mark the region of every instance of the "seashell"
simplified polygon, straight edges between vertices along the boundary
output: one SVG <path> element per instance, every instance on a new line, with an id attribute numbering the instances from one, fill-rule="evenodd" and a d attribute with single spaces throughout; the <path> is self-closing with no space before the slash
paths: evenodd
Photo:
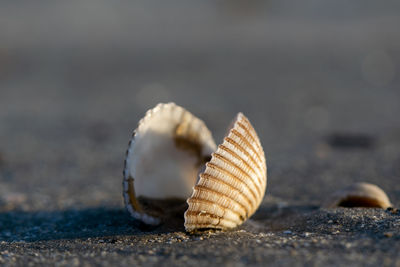
<path id="1" fill-rule="evenodd" d="M 193 194 L 187 201 L 189 207 L 185 214 L 185 229 L 189 232 L 204 228 L 227 229 L 234 228 L 241 224 L 255 212 L 264 197 L 267 181 L 266 170 L 267 172 L 266 162 L 264 152 L 258 137 L 254 129 L 247 118 L 243 114 L 239 113 L 234 121 L 233 125 L 223 142 L 213 154 L 211 160 L 206 164 L 206 168 L 204 172 L 200 174 L 200 179 L 194 188 Z"/>
<path id="2" fill-rule="evenodd" d="M 170 213 L 175 213 L 181 209 L 178 200 L 187 200 L 184 207 L 186 211 L 184 215 L 186 230 L 190 232 L 205 228 L 226 229 L 233 228 L 241 224 L 254 213 L 262 201 L 267 183 L 265 155 L 257 134 L 247 118 L 242 113 L 238 114 L 222 144 L 217 148 L 210 132 L 202 121 L 183 108 L 171 103 L 158 105 L 153 109 L 149 110 L 140 122 L 129 144 L 125 162 L 123 186 L 123 194 L 126 207 L 133 217 L 147 224 L 155 225 L 166 219 Z"/>
<path id="3" fill-rule="evenodd" d="M 351 185 L 345 188 L 334 193 L 322 206 L 326 208 L 343 207 L 358 207 L 377 208 L 381 208 L 385 209 L 391 207 L 392 205 L 388 197 L 384 191 L 376 185 L 368 183 L 360 182 Z"/>
<path id="4" fill-rule="evenodd" d="M 172 103 L 167 104 L 159 104 L 154 108 L 148 111 L 145 116 L 139 123 L 128 146 L 125 162 L 123 185 L 123 197 L 128 211 L 133 217 L 151 225 L 156 225 L 160 223 L 160 217 L 167 212 L 165 206 L 176 203 L 180 198 L 183 202 L 191 195 L 192 189 L 196 182 L 200 168 L 209 159 L 210 155 L 217 148 L 209 130 L 203 122 L 185 109 Z"/>

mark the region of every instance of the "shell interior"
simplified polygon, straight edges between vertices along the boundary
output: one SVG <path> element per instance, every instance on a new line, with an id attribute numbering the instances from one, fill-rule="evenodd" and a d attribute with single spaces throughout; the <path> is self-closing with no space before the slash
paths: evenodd
<path id="1" fill-rule="evenodd" d="M 216 148 L 214 141 L 210 132 L 202 121 L 183 108 L 171 103 L 158 105 L 153 109 L 149 110 L 140 122 L 129 144 L 125 162 L 123 187 L 125 204 L 132 216 L 148 224 L 156 224 L 160 222 L 159 217 L 172 211 L 165 208 L 177 206 L 180 211 L 183 203 L 191 195 L 193 187 L 197 180 L 198 174 L 201 168 Z"/>

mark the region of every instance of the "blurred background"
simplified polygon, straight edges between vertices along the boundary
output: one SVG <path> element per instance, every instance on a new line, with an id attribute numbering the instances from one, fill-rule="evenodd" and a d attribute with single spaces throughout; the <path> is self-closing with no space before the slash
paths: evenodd
<path id="1" fill-rule="evenodd" d="M 124 155 L 132 132 L 145 112 L 160 102 L 176 102 L 204 120 L 219 143 L 236 112 L 243 112 L 250 119 L 258 133 L 265 149 L 269 169 L 267 195 L 282 201 L 319 204 L 327 193 L 355 181 L 366 181 L 376 183 L 388 192 L 394 203 L 400 203 L 400 127 L 399 123 L 400 105 L 400 1 L 379 2 L 370 0 L 357 1 L 231 0 L 205 1 L 62 1 L 0 1 L 0 211 L 20 209 L 30 211 L 100 206 L 122 206 L 121 186 Z"/>

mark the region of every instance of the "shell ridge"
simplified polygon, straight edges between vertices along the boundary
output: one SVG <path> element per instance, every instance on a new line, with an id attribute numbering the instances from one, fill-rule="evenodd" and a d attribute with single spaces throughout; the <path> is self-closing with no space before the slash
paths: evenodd
<path id="1" fill-rule="evenodd" d="M 247 203 L 248 204 L 251 206 L 253 206 L 254 202 L 249 199 L 241 190 L 233 186 L 220 178 L 210 174 L 204 173 L 201 175 L 203 176 L 205 180 L 210 180 L 214 182 L 215 183 L 223 184 L 225 186 L 231 188 L 232 191 L 236 191 L 240 193 Z M 200 185 L 200 182 L 199 183 Z"/>
<path id="2" fill-rule="evenodd" d="M 252 155 L 238 143 L 232 139 L 228 137 L 226 139 L 226 147 L 233 151 L 233 152 L 239 156 L 244 160 L 249 163 L 251 160 L 251 166 L 254 170 L 255 172 L 257 169 L 258 175 L 263 176 L 263 173 L 264 169 L 258 165 L 256 161 Z M 242 153 L 245 157 L 240 156 L 238 152 Z"/>
<path id="3" fill-rule="evenodd" d="M 249 141 L 239 132 L 234 129 L 232 131 L 232 135 L 236 136 L 241 142 L 245 143 L 246 147 L 248 147 L 251 151 L 253 155 L 252 156 L 253 162 L 254 160 L 255 162 L 254 157 L 256 157 L 259 163 L 256 163 L 256 164 L 261 170 L 263 172 L 265 171 L 265 167 L 264 162 L 259 155 L 259 153 Z M 233 136 L 229 136 L 228 135 L 227 140 L 231 140 L 237 144 L 241 149 L 246 150 L 244 149 L 243 149 L 239 142 L 234 139 Z M 246 152 L 250 155 L 251 155 L 247 150 Z"/>
<path id="4" fill-rule="evenodd" d="M 223 211 L 227 209 L 229 209 L 230 208 L 219 203 L 214 202 L 211 200 L 206 199 L 202 198 L 194 197 L 196 198 L 191 198 L 188 202 L 189 205 L 194 204 L 206 204 L 212 206 L 216 206 L 220 208 Z M 232 210 L 229 210 L 233 213 L 236 214 L 238 218 L 240 218 L 244 217 L 243 215 L 236 211 Z M 187 212 L 194 212 L 203 213 L 203 211 L 196 211 L 188 209 L 185 213 L 186 216 Z M 209 212 L 210 214 L 212 213 L 210 212 Z"/>
<path id="5" fill-rule="evenodd" d="M 202 211 L 194 210 L 189 210 L 185 212 L 185 216 L 186 218 L 190 217 L 194 219 L 198 216 L 204 217 L 202 218 L 204 219 L 219 219 L 219 221 L 222 219 L 229 221 L 237 225 L 241 223 L 244 220 L 241 220 L 245 217 L 243 216 L 238 213 L 231 211 L 237 218 L 237 220 L 233 219 L 234 218 L 229 218 L 225 216 L 227 208 L 217 205 L 221 208 L 222 212 L 222 214 L 220 215 L 213 213 L 209 211 L 201 210 Z M 197 199 L 190 203 L 191 204 L 199 204 L 197 205 L 204 204 L 216 204 L 211 201 L 209 201 L 202 199 Z M 219 222 L 215 223 L 210 223 L 217 226 Z"/>
<path id="6" fill-rule="evenodd" d="M 200 216 L 201 217 L 206 217 L 203 219 L 206 219 L 208 217 L 214 219 L 218 219 L 219 221 L 214 225 L 219 225 L 221 219 L 232 222 L 232 223 L 237 224 L 238 224 L 238 222 L 232 219 L 225 217 L 225 214 L 219 215 L 214 214 L 207 212 L 203 212 L 189 211 L 187 214 L 187 216 L 194 217 Z"/>
<path id="7" fill-rule="evenodd" d="M 259 186 L 262 186 L 263 183 L 260 177 L 263 174 L 258 173 L 239 155 L 238 155 L 233 151 L 227 147 L 223 144 L 219 146 L 219 148 L 236 159 L 238 161 L 242 162 L 243 166 L 247 169 L 251 171 L 254 175 L 256 177 L 253 177 L 251 176 L 253 180 L 257 180 Z M 218 154 L 218 151 L 217 152 Z"/>
<path id="8" fill-rule="evenodd" d="M 191 223 L 185 224 L 187 231 L 195 231 L 197 227 L 198 228 L 213 228 L 222 230 L 225 229 L 229 228 L 233 228 L 237 226 L 237 224 L 232 225 L 232 222 L 231 224 L 227 224 L 227 221 L 224 219 L 220 220 L 220 224 L 218 225 L 212 224 L 208 222 L 202 223 L 197 222 L 195 223 Z"/>
<path id="9" fill-rule="evenodd" d="M 199 191 L 196 193 L 200 193 L 205 191 L 209 193 L 215 193 L 221 195 L 224 200 L 228 199 L 233 201 L 235 203 L 245 211 L 244 214 L 248 213 L 247 208 L 235 200 L 231 198 L 227 195 L 214 190 L 204 186 L 200 185 L 196 185 L 195 190 Z M 232 208 L 227 205 L 222 204 L 218 202 L 214 203 L 215 202 L 211 202 L 217 205 L 226 209 L 229 209 Z M 193 200 L 194 199 L 199 200 L 211 201 L 211 200 L 203 198 L 201 198 L 198 196 L 194 196 Z M 240 213 L 232 209 L 233 212 L 240 214 Z"/>
<path id="10" fill-rule="evenodd" d="M 214 153 L 213 152 L 213 157 L 217 158 L 217 159 L 222 161 L 226 164 L 230 165 L 234 168 L 239 171 L 241 175 L 246 176 L 252 183 L 256 189 L 258 197 L 260 197 L 262 194 L 260 190 L 261 189 L 257 187 L 257 185 L 251 176 L 247 173 L 239 166 L 236 164 L 231 162 L 224 156 L 220 154 Z M 235 177 L 236 178 L 240 180 L 239 178 Z M 213 162 L 212 160 L 211 162 Z"/>
<path id="11" fill-rule="evenodd" d="M 243 123 L 244 121 L 243 119 L 243 122 L 239 121 L 237 121 L 237 125 L 252 139 L 251 141 L 255 143 L 257 147 L 258 150 L 261 150 L 261 145 L 257 139 L 258 139 L 258 137 L 253 135 L 254 129 L 250 130 L 249 129 L 248 125 Z"/>
<path id="12" fill-rule="evenodd" d="M 236 187 L 232 185 L 230 185 L 236 189 L 236 190 L 241 191 L 245 196 L 245 193 L 243 188 L 246 188 L 249 193 L 251 194 L 252 198 L 251 200 L 247 195 L 246 198 L 253 204 L 251 205 L 255 205 L 257 197 L 256 194 L 251 187 L 242 180 L 238 178 L 233 174 L 227 170 L 219 166 L 214 163 L 209 162 L 208 164 L 207 162 L 207 166 L 209 166 L 209 173 L 214 172 L 221 176 L 226 176 L 236 181 L 237 184 L 240 184 L 240 187 Z M 224 179 L 214 174 L 219 180 Z M 228 183 L 227 181 L 224 182 Z"/>
<path id="13" fill-rule="evenodd" d="M 226 137 L 226 142 L 230 143 L 239 149 L 249 157 L 253 161 L 254 165 L 258 167 L 261 171 L 264 170 L 262 163 L 262 161 L 255 148 L 251 145 L 247 139 L 238 132 L 237 131 L 233 131 L 230 135 Z M 247 151 L 250 150 L 252 151 Z"/>
<path id="14" fill-rule="evenodd" d="M 233 197 L 229 195 L 225 193 L 224 193 L 212 188 L 208 187 L 204 185 L 199 184 L 195 186 L 195 191 L 196 189 L 200 191 L 205 190 L 216 194 L 221 195 L 221 197 L 227 198 L 238 205 L 239 206 L 244 210 L 247 211 L 244 213 L 248 214 L 249 212 L 248 208 L 244 205 L 238 201 L 232 198 Z M 214 177 L 214 180 L 218 180 L 220 179 L 215 179 Z M 229 208 L 231 207 L 227 207 L 225 208 Z"/>
<path id="15" fill-rule="evenodd" d="M 233 223 L 237 225 L 238 223 L 238 222 L 228 218 L 224 217 L 224 214 L 222 215 L 221 216 L 209 213 L 208 212 L 198 213 L 194 211 L 189 211 L 191 212 L 188 212 L 187 216 L 194 217 L 200 216 L 201 217 L 210 217 L 213 219 L 218 219 L 218 222 L 215 224 L 209 223 L 214 226 L 219 226 L 222 220 L 228 221 Z"/>
<path id="16" fill-rule="evenodd" d="M 254 142 L 256 142 L 257 145 L 260 150 L 262 150 L 262 146 L 256 131 L 250 122 L 247 117 L 246 117 L 242 114 L 242 115 L 240 118 L 242 119 L 238 120 L 238 124 L 241 124 L 243 129 L 248 132 L 251 137 L 252 137 Z"/>
<path id="17" fill-rule="evenodd" d="M 261 160 L 263 168 L 263 172 L 257 178 L 261 180 L 262 193 L 258 201 L 257 207 L 259 206 L 262 201 L 265 194 L 265 192 L 267 181 L 267 168 L 265 154 L 261 144 L 261 142 L 257 133 L 247 117 L 246 117 L 241 113 L 239 113 L 238 116 L 237 125 L 242 129 L 243 129 L 246 134 L 251 140 L 251 144 L 255 144 L 258 149 L 258 153 L 256 153 L 259 157 Z M 232 130 L 232 132 L 237 132 L 234 126 Z M 245 140 L 250 141 L 246 138 L 242 139 Z M 253 214 L 255 211 L 254 209 Z"/>
<path id="18" fill-rule="evenodd" d="M 254 129 L 251 127 L 252 130 L 250 132 L 249 128 L 246 128 L 246 126 L 244 124 L 239 121 L 238 120 L 237 125 L 241 127 L 240 128 L 244 130 L 247 136 L 249 136 L 251 140 L 249 140 L 257 146 L 257 152 L 264 155 L 264 152 L 258 137 L 257 135 L 255 136 L 251 133 L 253 132 L 256 134 Z M 262 158 L 263 164 L 265 164 L 265 158 Z M 237 132 L 238 132 L 237 130 L 233 129 L 234 130 Z"/>
<path id="19" fill-rule="evenodd" d="M 265 153 L 260 141 L 259 137 L 253 126 L 251 124 L 249 120 L 242 114 L 241 115 L 242 120 L 241 121 L 237 121 L 239 127 L 243 129 L 252 140 L 252 144 L 254 143 L 257 147 L 259 150 L 259 152 L 255 154 L 260 157 L 262 164 L 263 168 L 262 177 L 263 183 L 263 187 L 265 187 L 266 187 L 267 179 L 267 166 L 266 162 Z M 263 192 L 264 190 L 263 197 L 265 192 L 265 188 L 264 188 Z M 248 141 L 245 137 L 244 139 Z M 261 199 L 260 202 L 262 201 Z"/>

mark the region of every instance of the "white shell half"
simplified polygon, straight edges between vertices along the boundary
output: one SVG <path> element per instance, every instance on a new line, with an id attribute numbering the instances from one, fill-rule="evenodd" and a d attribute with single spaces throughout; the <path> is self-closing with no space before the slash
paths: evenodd
<path id="1" fill-rule="evenodd" d="M 201 167 L 205 161 L 216 148 L 212 135 L 204 123 L 185 109 L 172 103 L 160 104 L 148 111 L 135 130 L 127 151 L 125 163 L 123 185 L 123 193 L 125 204 L 131 215 L 147 224 L 157 224 L 161 221 L 156 216 L 151 216 L 142 210 L 138 198 L 142 197 L 159 200 L 171 198 L 185 200 L 192 194 L 192 189 L 196 182 Z"/>
<path id="2" fill-rule="evenodd" d="M 334 193 L 322 206 L 326 208 L 343 207 L 362 207 L 377 208 L 381 208 L 385 209 L 392 206 L 391 202 L 386 194 L 382 189 L 375 185 L 368 183 L 360 182 L 351 185 Z"/>
<path id="3" fill-rule="evenodd" d="M 219 145 L 217 151 L 212 154 L 211 161 L 207 163 L 204 173 L 200 174 L 200 180 L 195 186 L 193 194 L 186 202 L 190 205 L 185 213 L 185 230 L 190 232 L 205 228 L 226 229 L 234 228 L 241 224 L 255 212 L 263 199 L 267 183 L 267 170 L 264 152 L 259 139 L 254 129 L 247 118 L 243 114 L 239 113 L 236 118 L 231 129 L 221 145 Z"/>

